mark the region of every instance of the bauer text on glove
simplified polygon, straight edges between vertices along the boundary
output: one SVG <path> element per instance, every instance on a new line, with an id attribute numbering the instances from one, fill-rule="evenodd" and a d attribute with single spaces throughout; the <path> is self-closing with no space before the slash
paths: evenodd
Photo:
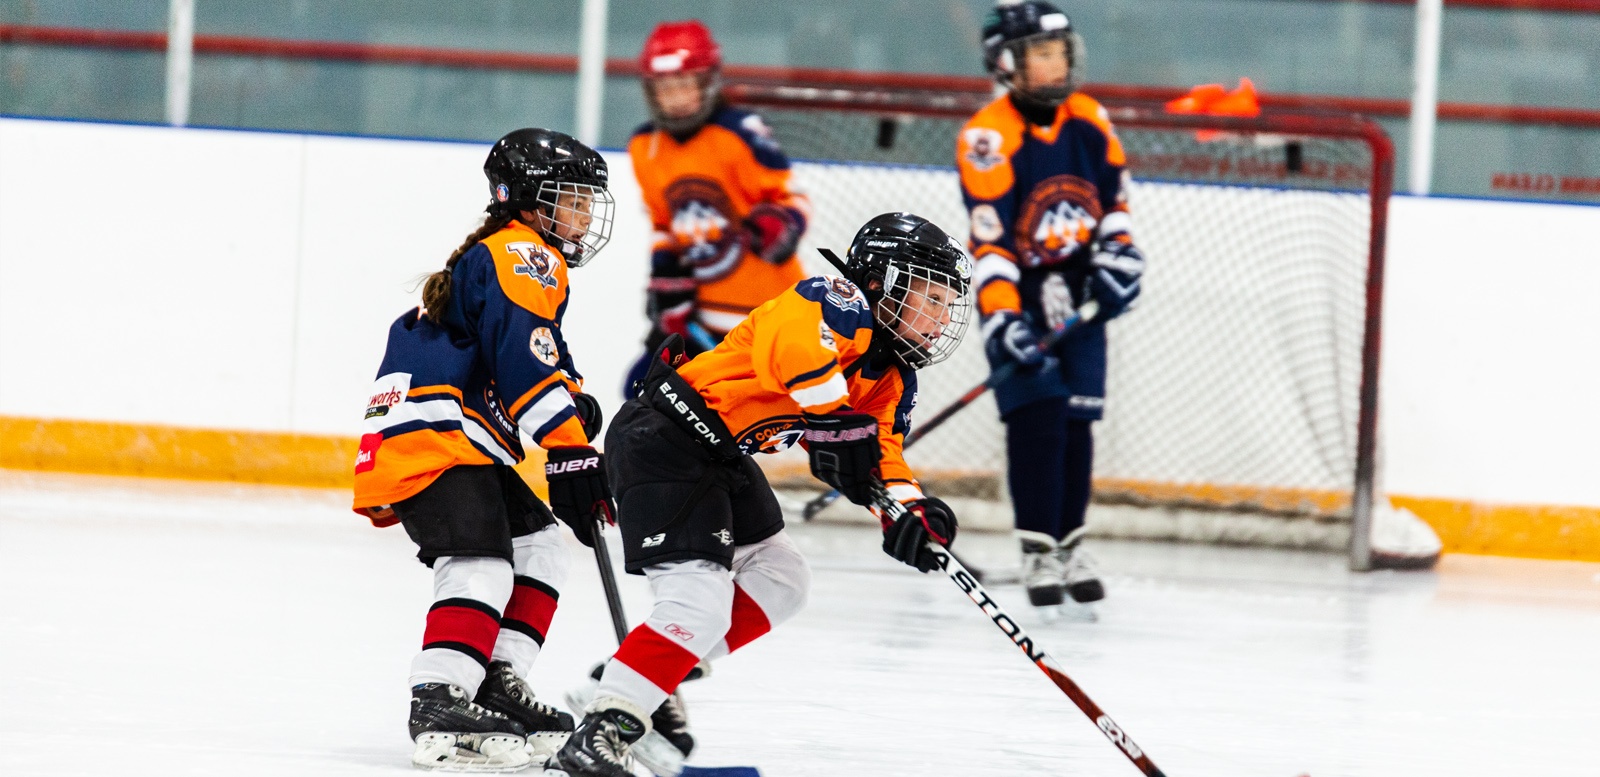
<path id="1" fill-rule="evenodd" d="M 877 485 L 881 451 L 878 438 L 878 420 L 871 415 L 853 412 L 840 412 L 826 415 L 808 415 L 803 439 L 809 452 L 811 473 L 817 478 L 837 490 L 852 502 L 861 505 L 872 504 L 873 490 Z"/>
<path id="2" fill-rule="evenodd" d="M 604 456 L 593 448 L 586 446 L 554 447 L 549 450 L 545 469 L 552 512 L 572 529 L 576 537 L 587 546 L 593 547 L 593 533 L 597 517 L 614 524 L 616 510 L 608 480 Z"/>

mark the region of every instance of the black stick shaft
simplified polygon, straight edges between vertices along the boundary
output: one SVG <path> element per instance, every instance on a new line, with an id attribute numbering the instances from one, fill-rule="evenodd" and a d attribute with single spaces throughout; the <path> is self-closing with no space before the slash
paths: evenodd
<path id="1" fill-rule="evenodd" d="M 1165 777 L 1164 773 L 1152 762 L 1147 754 L 1071 679 L 1054 659 L 991 597 L 978 580 L 948 549 L 930 541 L 926 547 L 934 554 L 940 568 L 1019 649 L 1063 692 L 1142 773 L 1149 777 Z M 880 491 L 877 499 L 878 507 L 892 518 L 898 518 L 906 513 L 905 507 L 887 495 L 887 491 Z"/>
<path id="2" fill-rule="evenodd" d="M 606 524 L 603 520 L 596 520 L 593 532 L 593 547 L 602 584 L 609 608 L 612 622 L 619 645 L 625 640 L 628 630 L 616 578 L 607 547 L 603 530 Z"/>

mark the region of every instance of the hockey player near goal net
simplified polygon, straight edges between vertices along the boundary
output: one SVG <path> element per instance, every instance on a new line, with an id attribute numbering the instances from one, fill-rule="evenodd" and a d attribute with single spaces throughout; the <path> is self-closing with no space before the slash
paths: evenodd
<path id="1" fill-rule="evenodd" d="M 627 147 L 654 229 L 646 312 L 651 322 L 643 356 L 628 377 L 627 394 L 667 335 L 682 335 L 692 356 L 708 349 L 757 306 L 794 285 L 806 275 L 794 254 L 809 217 L 809 199 L 792 189 L 790 163 L 759 115 L 727 106 L 721 95 L 721 51 L 707 28 L 698 21 L 662 22 L 647 37 L 639 62 L 650 121 L 635 131 Z"/>
<path id="2" fill-rule="evenodd" d="M 638 397 L 625 403 L 606 434 L 611 480 L 616 485 L 627 572 L 648 576 L 656 604 L 604 666 L 597 691 L 576 731 L 548 767 L 587 777 L 626 777 L 630 748 L 651 729 L 651 716 L 699 662 L 735 651 L 798 613 L 809 590 L 810 569 L 785 530 L 777 500 L 751 453 L 780 451 L 800 441 L 808 449 L 813 474 L 857 504 L 870 505 L 884 492 L 908 508 L 897 521 L 884 520 L 884 551 L 926 573 L 937 565 L 927 541 L 948 545 L 956 536 L 957 519 L 942 501 L 924 495 L 900 453 L 916 394 L 916 370 L 947 358 L 962 338 L 969 312 L 970 260 L 963 247 L 926 219 L 902 212 L 876 216 L 858 231 L 840 267 L 845 277 L 809 277 L 756 309 L 714 349 L 689 361 L 678 338 L 669 338 L 651 365 Z"/>
<path id="3" fill-rule="evenodd" d="M 979 111 L 959 132 L 956 159 L 970 221 L 978 303 L 990 366 L 1019 365 L 1014 376 L 994 389 L 1006 431 L 1008 480 L 1023 557 L 1023 577 L 1033 605 L 1061 604 L 1064 591 L 1077 602 L 1093 602 L 1105 596 L 1099 576 L 1081 546 L 1090 494 L 1093 457 L 1092 424 L 1103 416 L 1107 356 L 1105 322 L 1128 310 L 1138 297 L 1145 260 L 1131 240 L 1124 152 L 1104 110 L 1094 99 L 1073 90 L 1082 72 L 1075 59 L 1081 47 L 1065 14 L 1047 2 L 1028 1 L 992 9 L 981 31 L 986 68 L 1008 92 Z M 1099 304 L 1097 316 L 1066 333 L 1048 352 L 1039 350 L 1041 339 L 1071 317 L 1078 306 L 1091 299 Z"/>
<path id="4" fill-rule="evenodd" d="M 601 424 L 597 402 L 585 395 L 559 325 L 568 300 L 568 269 L 590 262 L 609 239 L 613 209 L 606 163 L 598 153 L 561 132 L 522 128 L 497 141 L 484 164 L 491 195 L 487 219 L 423 285 L 423 307 L 409 311 L 390 326 L 387 349 L 367 407 L 355 472 L 354 508 L 381 527 L 400 523 L 419 548 L 417 558 L 434 570 L 433 602 L 427 613 L 422 649 L 412 662 L 410 727 L 416 767 L 454 771 L 514 771 L 549 756 L 574 729 L 573 716 L 537 701 L 525 680 L 543 646 L 571 561 L 554 519 L 567 522 L 581 541 L 593 543 L 593 504 L 610 502 L 603 459 L 589 444 Z M 548 450 L 551 513 L 511 466 L 524 459 L 519 430 Z"/>

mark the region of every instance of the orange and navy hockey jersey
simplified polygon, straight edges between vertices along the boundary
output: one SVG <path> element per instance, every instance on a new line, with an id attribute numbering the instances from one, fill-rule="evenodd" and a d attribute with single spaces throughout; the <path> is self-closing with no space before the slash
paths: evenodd
<path id="1" fill-rule="evenodd" d="M 923 495 L 901 452 L 917 396 L 916 371 L 895 362 L 857 364 L 868 352 L 873 334 L 873 317 L 864 294 L 853 284 L 843 278 L 820 276 L 806 279 L 758 307 L 713 349 L 696 357 L 677 371 L 721 418 L 744 453 L 775 452 L 791 447 L 802 436 L 803 413 L 826 414 L 846 407 L 878 418 L 882 476 L 892 496 L 904 502 Z"/>
<path id="2" fill-rule="evenodd" d="M 382 527 L 396 522 L 389 505 L 418 493 L 448 468 L 458 465 L 514 464 L 525 458 L 518 432 L 519 428 L 544 448 L 588 445 L 570 391 L 579 389 L 579 377 L 561 333 L 561 321 L 568 302 L 568 269 L 562 255 L 525 224 L 516 221 L 472 247 L 458 260 L 452 272 L 450 304 L 439 322 L 415 309 L 400 317 L 390 328 L 386 352 L 369 399 L 356 463 L 354 508 Z"/>
<path id="3" fill-rule="evenodd" d="M 806 277 L 799 261 L 793 257 L 775 266 L 753 253 L 745 220 L 753 206 L 768 202 L 788 209 L 803 227 L 809 216 L 809 199 L 792 188 L 790 164 L 759 115 L 723 106 L 696 133 L 682 141 L 648 123 L 636 130 L 629 144 L 629 155 L 654 227 L 651 290 L 668 293 L 693 291 L 700 323 L 716 333 L 728 332 L 753 309 Z"/>
<path id="4" fill-rule="evenodd" d="M 1095 245 L 1102 240 L 1130 240 L 1131 222 L 1126 197 L 1126 155 L 1104 108 L 1089 96 L 1075 92 L 1059 106 L 1049 127 L 1027 121 L 1007 94 L 986 105 L 963 128 L 958 137 L 956 153 L 965 203 L 970 215 L 970 249 L 976 261 L 975 286 L 981 315 L 987 317 L 1004 310 L 1022 311 L 1037 305 L 1038 284 L 1045 273 L 1031 270 L 1057 270 L 1064 273 L 1070 289 L 1081 291 Z"/>

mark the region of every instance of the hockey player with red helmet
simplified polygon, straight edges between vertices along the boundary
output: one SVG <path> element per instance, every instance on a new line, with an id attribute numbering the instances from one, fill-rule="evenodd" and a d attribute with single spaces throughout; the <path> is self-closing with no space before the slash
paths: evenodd
<path id="1" fill-rule="evenodd" d="M 1024 556 L 1024 580 L 1034 605 L 1060 604 L 1064 592 L 1078 602 L 1098 601 L 1105 594 L 1097 573 L 1080 546 L 1091 485 L 1093 450 L 1092 422 L 1100 420 L 1105 399 L 1106 322 L 1130 308 L 1138 297 L 1145 259 L 1132 242 L 1124 151 L 1103 106 L 1075 89 L 1081 78 L 1081 45 L 1066 15 L 1048 2 L 1031 0 L 994 7 L 983 25 L 982 42 L 987 69 L 1007 92 L 974 115 L 958 135 L 956 159 L 969 216 L 982 330 L 992 368 L 1019 362 L 1018 374 L 994 390 L 1007 431 L 1008 481 Z M 1039 351 L 1040 339 L 1091 298 L 1099 304 L 1098 316 L 1068 332 L 1050 352 Z"/>
<path id="2" fill-rule="evenodd" d="M 798 613 L 809 590 L 810 570 L 786 529 L 775 495 L 750 454 L 780 451 L 800 441 L 809 449 L 812 474 L 858 504 L 871 505 L 886 493 L 909 508 L 898 520 L 882 519 L 884 552 L 926 573 L 938 565 L 926 542 L 948 545 L 956 538 L 957 520 L 946 503 L 923 494 L 901 453 L 916 395 L 917 370 L 953 353 L 966 327 L 971 268 L 962 246 L 924 218 L 900 212 L 875 217 L 859 230 L 840 266 L 845 277 L 818 276 L 802 280 L 756 309 L 714 349 L 688 361 L 678 337 L 669 338 L 652 361 L 639 396 L 623 404 L 605 439 L 628 572 L 648 576 L 656 603 L 606 664 L 579 727 L 547 767 L 577 777 L 627 777 L 637 743 L 652 730 L 655 712 L 698 663 L 738 650 Z"/>
<path id="3" fill-rule="evenodd" d="M 422 650 L 412 661 L 410 730 L 416 767 L 453 771 L 515 771 L 559 747 L 574 728 L 572 716 L 537 701 L 525 680 L 545 640 L 570 563 L 555 518 L 568 523 L 580 540 L 591 543 L 596 511 L 609 515 L 611 499 L 603 457 L 589 444 L 600 428 L 598 403 L 580 392 L 580 379 L 560 327 L 569 297 L 568 269 L 589 262 L 609 240 L 613 208 L 606 163 L 599 154 L 565 134 L 543 129 L 520 129 L 496 142 L 483 166 L 491 193 L 487 219 L 423 285 L 423 307 L 408 311 L 390 326 L 387 348 L 367 408 L 355 469 L 354 508 L 379 527 L 400 523 L 419 548 L 417 558 L 434 570 L 433 601 L 427 613 Z M 548 450 L 549 508 L 511 467 L 525 458 L 519 432 Z"/>
<path id="4" fill-rule="evenodd" d="M 798 282 L 805 274 L 794 254 L 809 217 L 809 199 L 792 189 L 790 164 L 759 115 L 727 106 L 720 96 L 721 51 L 707 28 L 697 20 L 662 22 L 647 38 L 638 61 L 651 120 L 633 133 L 628 149 L 654 229 L 647 311 L 651 324 L 645 351 L 650 354 L 670 334 L 683 335 L 696 355 L 704 345 L 689 333 L 693 323 L 717 340 L 756 307 Z"/>

